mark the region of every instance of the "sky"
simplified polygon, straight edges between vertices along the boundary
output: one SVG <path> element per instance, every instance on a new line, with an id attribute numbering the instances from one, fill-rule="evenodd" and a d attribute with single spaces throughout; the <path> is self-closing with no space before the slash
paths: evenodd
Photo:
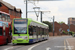
<path id="1" fill-rule="evenodd" d="M 43 12 L 42 16 L 43 14 L 43 21 L 48 21 L 52 22 L 53 20 L 53 16 L 55 16 L 54 20 L 55 18 L 55 21 L 60 22 L 62 21 L 66 23 L 67 25 L 68 21 L 68 18 L 71 17 L 75 17 L 75 0 L 66 0 L 62 1 L 38 1 L 32 2 L 34 1 L 28 2 L 28 11 L 34 11 L 33 7 L 37 7 L 35 6 L 40 7 L 40 11 L 51 11 L 49 12 Z M 25 18 L 26 17 L 25 13 L 26 15 L 26 5 L 24 1 L 25 0 L 14 0 L 16 1 L 12 0 L 14 1 L 10 0 L 2 0 L 4 1 L 8 3 L 9 3 L 17 8 L 21 8 L 22 12 L 22 18 Z M 32 18 L 33 20 L 37 20 L 37 18 L 35 14 L 35 12 L 28 12 L 28 18 Z M 38 21 L 40 21 L 40 12 L 39 15 Z M 38 11 L 38 9 L 35 10 Z M 35 4 L 34 5 L 34 3 L 35 3 Z M 38 13 L 37 12 L 37 14 L 38 14 Z"/>

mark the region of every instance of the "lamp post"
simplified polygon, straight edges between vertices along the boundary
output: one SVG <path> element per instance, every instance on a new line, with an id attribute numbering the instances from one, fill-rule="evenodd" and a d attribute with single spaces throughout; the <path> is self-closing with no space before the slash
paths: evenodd
<path id="1" fill-rule="evenodd" d="M 27 7 L 28 3 L 28 0 L 26 0 L 26 19 L 28 16 L 27 17 L 27 12 L 28 8 L 27 10 L 28 6 Z M 25 0 L 24 1 L 25 3 Z"/>
<path id="2" fill-rule="evenodd" d="M 54 15 L 53 17 L 53 37 L 54 35 Z"/>

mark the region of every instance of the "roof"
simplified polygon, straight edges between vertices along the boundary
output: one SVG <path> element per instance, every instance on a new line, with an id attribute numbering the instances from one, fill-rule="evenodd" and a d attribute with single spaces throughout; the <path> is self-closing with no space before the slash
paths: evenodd
<path id="1" fill-rule="evenodd" d="M 30 22 L 29 25 L 38 26 L 39 27 L 46 28 L 50 27 L 46 24 L 41 22 L 35 21 L 30 18 L 27 19 L 31 21 Z"/>
<path id="2" fill-rule="evenodd" d="M 39 27 L 46 28 L 50 27 L 46 24 L 41 22 L 35 21 L 30 18 L 26 18 L 28 19 L 28 25 L 32 25 L 35 26 L 35 25 Z M 27 19 L 25 18 L 15 18 L 12 20 L 19 19 Z"/>
<path id="3" fill-rule="evenodd" d="M 1 4 L 2 3 L 10 9 L 14 10 L 15 8 L 17 12 L 21 12 L 22 14 L 21 9 L 19 9 L 14 6 L 13 6 L 10 4 L 2 0 L 0 0 Z"/>

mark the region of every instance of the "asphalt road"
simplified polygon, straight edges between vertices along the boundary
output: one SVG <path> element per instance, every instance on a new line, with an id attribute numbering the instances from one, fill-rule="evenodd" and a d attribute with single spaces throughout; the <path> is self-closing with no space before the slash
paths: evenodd
<path id="1" fill-rule="evenodd" d="M 56 37 L 50 37 L 49 40 L 44 41 L 32 44 L 20 44 L 13 46 L 12 43 L 7 44 L 9 45 L 4 45 L 0 46 L 0 50 L 64 50 L 64 40 L 68 38 L 72 38 L 72 36 L 60 36 Z"/>

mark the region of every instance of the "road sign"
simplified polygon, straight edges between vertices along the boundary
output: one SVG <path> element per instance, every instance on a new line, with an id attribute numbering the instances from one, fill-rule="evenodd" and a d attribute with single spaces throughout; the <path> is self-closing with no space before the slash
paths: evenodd
<path id="1" fill-rule="evenodd" d="M 67 29 L 68 32 L 71 30 Z"/>

